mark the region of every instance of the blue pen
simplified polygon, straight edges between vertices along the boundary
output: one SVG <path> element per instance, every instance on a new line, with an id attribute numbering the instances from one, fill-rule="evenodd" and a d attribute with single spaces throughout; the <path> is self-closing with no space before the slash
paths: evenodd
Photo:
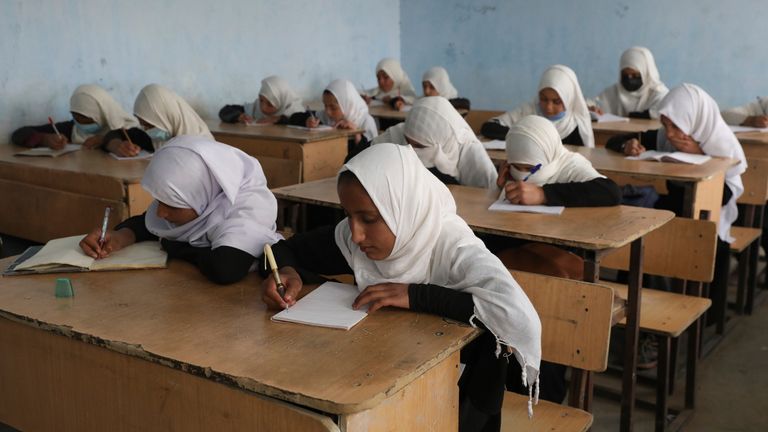
<path id="1" fill-rule="evenodd" d="M 531 168 L 531 169 L 528 175 L 526 175 L 524 179 L 521 181 L 525 182 L 542 167 L 542 164 L 540 163 Z"/>

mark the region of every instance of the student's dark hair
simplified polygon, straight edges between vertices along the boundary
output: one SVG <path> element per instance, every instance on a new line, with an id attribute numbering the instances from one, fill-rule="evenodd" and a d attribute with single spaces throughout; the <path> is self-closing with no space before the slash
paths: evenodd
<path id="1" fill-rule="evenodd" d="M 359 183 L 361 182 L 359 180 L 353 172 L 349 170 L 345 170 L 339 174 L 337 184 L 341 184 L 344 181 L 353 181 Z"/>
<path id="2" fill-rule="evenodd" d="M 333 93 L 332 92 L 328 90 L 324 90 L 323 93 L 323 95 L 328 95 L 333 96 Z"/>

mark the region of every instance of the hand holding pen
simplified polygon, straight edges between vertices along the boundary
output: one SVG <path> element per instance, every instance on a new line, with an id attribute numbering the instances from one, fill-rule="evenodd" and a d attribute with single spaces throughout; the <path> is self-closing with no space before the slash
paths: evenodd
<path id="1" fill-rule="evenodd" d="M 297 297 L 303 286 L 301 279 L 296 270 L 289 266 L 282 267 L 279 270 L 270 245 L 266 244 L 264 248 L 264 260 L 265 269 L 269 268 L 271 271 L 271 275 L 263 280 L 262 284 L 263 290 L 262 300 L 271 309 L 286 309 L 295 304 Z"/>
<path id="2" fill-rule="evenodd" d="M 54 150 L 59 150 L 65 147 L 67 143 L 67 138 L 62 135 L 59 131 L 53 119 L 49 115 L 48 120 L 49 124 L 51 125 L 54 131 L 54 135 L 52 136 L 48 135 L 44 141 L 46 146 Z"/>
<path id="3" fill-rule="evenodd" d="M 505 196 L 508 201 L 513 204 L 528 205 L 541 205 L 546 204 L 546 196 L 542 187 L 532 183 L 527 182 L 529 178 L 541 169 L 542 164 L 538 164 L 533 166 L 527 175 L 523 179 L 519 181 L 509 178 L 509 181 L 504 186 Z M 507 167 L 507 177 L 509 172 Z"/>
<path id="4" fill-rule="evenodd" d="M 308 115 L 306 122 L 306 126 L 310 128 L 314 128 L 319 126 L 320 122 L 320 120 L 316 117 L 314 113 L 310 108 L 311 107 L 307 106 L 306 111 Z"/>

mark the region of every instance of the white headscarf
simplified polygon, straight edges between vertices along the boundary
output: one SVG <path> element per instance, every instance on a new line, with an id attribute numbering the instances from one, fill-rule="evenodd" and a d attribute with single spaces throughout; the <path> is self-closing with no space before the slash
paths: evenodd
<path id="1" fill-rule="evenodd" d="M 430 82 L 437 91 L 439 95 L 447 99 L 452 99 L 458 97 L 458 92 L 451 82 L 447 71 L 443 67 L 437 66 L 431 68 L 425 72 L 422 78 L 422 81 Z"/>
<path id="2" fill-rule="evenodd" d="M 605 89 L 597 99 L 598 104 L 607 112 L 621 116 L 626 116 L 631 112 L 641 112 L 649 109 L 652 118 L 658 118 L 657 106 L 669 90 L 662 82 L 652 53 L 646 47 L 631 47 L 622 54 L 619 67 L 619 82 Z M 631 68 L 640 72 L 643 82 L 641 88 L 632 92 L 627 91 L 621 84 L 621 71 L 625 68 Z"/>
<path id="3" fill-rule="evenodd" d="M 760 97 L 758 96 L 756 101 L 747 104 L 742 106 L 734 107 L 728 109 L 721 112 L 723 119 L 730 125 L 741 125 L 749 116 L 765 116 L 768 112 L 768 97 Z"/>
<path id="4" fill-rule="evenodd" d="M 366 94 L 380 99 L 386 96 L 393 97 L 402 97 L 406 103 L 411 104 L 416 100 L 416 92 L 408 76 L 401 66 L 399 61 L 393 58 L 384 58 L 376 65 L 376 73 L 383 71 L 393 80 L 394 84 L 392 88 L 389 92 L 383 92 L 380 87 L 376 87 L 367 91 Z"/>
<path id="5" fill-rule="evenodd" d="M 541 168 L 529 177 L 528 182 L 541 186 L 548 184 L 576 182 L 584 182 L 604 177 L 595 170 L 587 159 L 580 154 L 568 151 L 563 145 L 557 132 L 552 122 L 543 117 L 531 115 L 523 118 L 516 123 L 512 125 L 506 137 L 506 151 L 508 163 L 528 164 L 534 166 L 541 163 Z M 517 180 L 523 180 L 529 173 L 517 170 L 510 165 L 510 174 Z"/>
<path id="6" fill-rule="evenodd" d="M 74 127 L 72 133 L 72 142 L 80 144 L 90 137 L 96 135 L 104 134 L 115 129 L 136 127 L 139 125 L 136 119 L 125 111 L 109 93 L 100 86 L 91 84 L 77 86 L 70 99 L 70 111 L 80 114 L 93 120 L 100 126 L 100 130 L 93 134 L 87 134 L 83 132 L 78 128 Z"/>
<path id="7" fill-rule="evenodd" d="M 170 133 L 173 137 L 181 135 L 193 135 L 202 136 L 213 139 L 213 137 L 205 123 L 189 104 L 179 96 L 170 90 L 157 84 L 151 84 L 144 87 L 136 98 L 134 106 L 134 114 L 141 119 L 153 125 Z"/>
<path id="8" fill-rule="evenodd" d="M 416 102 L 406 118 L 403 135 L 426 147 L 413 149 L 426 168 L 436 167 L 441 173 L 455 177 L 461 185 L 485 188 L 495 187 L 497 175 L 495 167 L 489 156 L 471 128 L 445 97 L 436 96 L 421 98 Z"/>
<path id="9" fill-rule="evenodd" d="M 359 128 L 365 129 L 365 135 L 367 139 L 371 140 L 378 135 L 378 129 L 374 119 L 370 116 L 367 105 L 350 81 L 342 79 L 335 79 L 324 89 L 334 95 L 344 115 L 344 118 L 352 122 Z M 323 123 L 332 125 L 333 121 L 322 111 L 318 116 Z"/>
<path id="10" fill-rule="evenodd" d="M 556 127 L 561 139 L 566 139 L 577 126 L 584 147 L 594 147 L 594 139 L 590 115 L 577 78 L 574 72 L 565 65 L 552 65 L 542 74 L 537 91 L 547 88 L 551 88 L 556 91 L 563 102 L 566 112 L 564 117 L 553 122 Z M 540 116 L 540 103 L 538 93 L 533 102 L 523 104 L 514 110 L 492 119 L 505 126 L 509 127 L 524 116 L 536 114 Z"/>
<path id="11" fill-rule="evenodd" d="M 491 253 L 456 213 L 456 205 L 448 189 L 434 176 L 426 170 L 410 147 L 385 142 L 366 149 L 344 165 L 341 172 L 349 170 L 355 175 L 369 195 L 385 222 L 396 238 L 390 257 L 376 261 L 369 259 L 352 240 L 347 218 L 336 226 L 336 243 L 353 271 L 359 289 L 385 282 L 432 284 L 472 294 L 475 306 L 473 319 L 478 319 L 495 335 L 498 343 L 514 348 L 516 357 L 522 367 L 526 384 L 531 387 L 537 380 L 541 354 L 541 325 L 537 314 L 528 298 L 498 258 Z"/>
<path id="12" fill-rule="evenodd" d="M 274 116 L 284 116 L 289 117 L 295 113 L 305 111 L 300 97 L 295 93 L 286 80 L 278 76 L 274 75 L 262 80 L 259 95 L 265 97 L 277 110 Z M 258 110 L 258 113 L 254 112 L 254 117 L 264 117 L 263 113 L 258 109 L 259 103 L 258 98 L 254 103 L 254 111 Z"/>
<path id="13" fill-rule="evenodd" d="M 732 191 L 732 197 L 722 209 L 718 226 L 718 234 L 721 240 L 729 243 L 734 240 L 730 235 L 730 227 L 737 217 L 738 213 L 736 202 L 744 190 L 741 175 L 747 168 L 747 163 L 742 147 L 733 133 L 721 117 L 717 103 L 702 89 L 695 85 L 685 83 L 672 89 L 662 101 L 659 107 L 659 113 L 669 119 L 684 133 L 690 136 L 697 142 L 704 153 L 713 156 L 727 157 L 739 160 L 738 164 L 727 170 L 725 174 L 725 182 Z M 658 149 L 664 151 L 677 151 L 674 147 L 666 138 L 664 129 L 659 130 L 658 141 Z"/>
<path id="14" fill-rule="evenodd" d="M 148 230 L 159 237 L 189 243 L 193 246 L 217 248 L 221 246 L 229 246 L 246 252 L 256 257 L 261 254 L 266 243 L 272 244 L 282 238 L 276 231 L 277 204 L 275 198 L 268 188 L 263 171 L 257 160 L 234 147 L 216 142 L 202 136 L 180 136 L 171 140 L 154 154 L 142 180 L 142 185 L 154 198 L 146 213 L 145 223 Z M 158 201 L 173 207 L 192 209 L 198 214 L 197 218 L 183 225 L 177 226 L 157 216 Z"/>

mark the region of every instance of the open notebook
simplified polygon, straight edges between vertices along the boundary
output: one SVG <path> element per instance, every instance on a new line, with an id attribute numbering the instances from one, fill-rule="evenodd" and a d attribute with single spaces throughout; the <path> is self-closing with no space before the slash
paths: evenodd
<path id="1" fill-rule="evenodd" d="M 3 274 L 12 275 L 38 273 L 97 271 L 155 268 L 166 268 L 167 254 L 161 248 L 159 242 L 155 241 L 139 242 L 113 253 L 109 257 L 97 260 L 84 254 L 79 246 L 80 241 L 85 235 L 74 236 L 51 240 L 43 247 L 38 246 L 30 248 L 15 261 Z"/>
<path id="2" fill-rule="evenodd" d="M 597 123 L 610 122 L 629 122 L 631 118 L 615 115 L 610 113 L 598 114 L 594 112 L 590 111 L 590 116 L 592 121 Z"/>
<path id="3" fill-rule="evenodd" d="M 289 125 L 286 127 L 296 129 L 313 132 L 314 131 L 325 131 L 332 130 L 335 128 L 329 125 L 320 125 L 316 127 L 312 128 L 307 127 L 305 126 L 293 125 Z"/>
<path id="4" fill-rule="evenodd" d="M 135 156 L 119 156 L 113 153 L 109 153 L 112 158 L 119 160 L 134 160 L 147 159 L 152 157 L 154 153 L 151 153 L 143 149 Z"/>
<path id="5" fill-rule="evenodd" d="M 54 150 L 48 147 L 38 147 L 23 151 L 15 153 L 13 155 L 20 156 L 57 157 L 61 155 L 80 150 L 82 145 L 76 144 L 66 144 L 64 148 L 58 150 Z"/>
<path id="6" fill-rule="evenodd" d="M 352 310 L 352 305 L 359 292 L 356 286 L 352 285 L 333 282 L 326 282 L 301 299 L 291 307 L 272 316 L 272 320 L 348 330 L 367 316 L 367 307 L 356 310 Z"/>
<path id="7" fill-rule="evenodd" d="M 652 150 L 644 152 L 637 156 L 629 156 L 625 159 L 634 160 L 648 160 L 664 162 L 684 163 L 700 165 L 710 160 L 712 158 L 707 155 L 703 155 L 680 152 L 663 152 Z"/>
<path id="8" fill-rule="evenodd" d="M 491 205 L 488 209 L 490 211 L 513 212 L 537 213 L 542 214 L 560 215 L 564 210 L 564 206 L 529 205 L 519 205 L 510 203 L 504 196 L 504 191 L 502 190 L 499 199 L 493 203 Z"/>
<path id="9" fill-rule="evenodd" d="M 506 150 L 506 141 L 504 140 L 491 140 L 489 141 L 482 141 L 483 147 L 487 150 Z"/>

